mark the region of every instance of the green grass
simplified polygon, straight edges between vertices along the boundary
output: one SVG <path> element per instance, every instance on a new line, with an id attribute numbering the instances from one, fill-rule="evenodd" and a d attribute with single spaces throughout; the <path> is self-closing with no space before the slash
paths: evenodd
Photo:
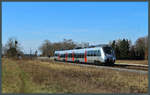
<path id="1" fill-rule="evenodd" d="M 43 62 L 36 60 L 19 60 L 21 61 L 6 59 L 2 59 L 2 92 L 5 93 L 147 93 L 148 91 L 148 76 L 147 74 L 143 74 L 124 72 L 112 70 L 104 69 L 100 69 L 89 67 L 82 67 L 75 65 L 69 64 L 65 64 L 52 61 L 47 62 Z"/>

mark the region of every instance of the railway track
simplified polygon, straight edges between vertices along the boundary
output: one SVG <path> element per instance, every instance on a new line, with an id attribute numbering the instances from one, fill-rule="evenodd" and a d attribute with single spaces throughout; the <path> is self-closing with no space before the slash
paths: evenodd
<path id="1" fill-rule="evenodd" d="M 85 63 L 84 64 L 82 63 L 76 63 L 68 62 L 64 62 L 56 61 L 58 62 L 66 64 L 67 63 L 68 64 L 77 65 L 85 67 L 102 68 L 100 69 L 110 69 L 119 71 L 132 72 L 143 74 L 147 74 L 148 72 L 148 66 L 136 65 L 128 64 L 130 65 L 126 64 L 117 64 L 119 63 L 109 66 L 110 65 L 105 66 L 107 65 L 97 64 L 93 64 L 87 63 L 89 64 Z"/>
<path id="2" fill-rule="evenodd" d="M 101 65 L 97 65 L 93 64 L 95 65 L 91 64 L 81 64 L 83 63 L 78 64 L 72 63 L 68 63 L 70 64 L 84 66 L 98 68 L 106 69 L 110 69 L 119 71 L 132 72 L 144 74 L 147 74 L 148 72 L 148 66 L 139 66 L 141 65 L 137 66 L 133 65 L 132 67 L 132 65 L 128 65 L 120 64 L 122 65 L 118 64 L 115 64 L 111 66 Z M 64 61 L 63 63 L 65 63 Z"/>
<path id="3" fill-rule="evenodd" d="M 148 72 L 148 65 L 133 64 L 123 63 L 116 63 L 113 65 L 107 65 L 107 66 L 102 64 L 98 64 L 86 63 L 75 63 L 69 62 L 55 61 L 59 63 L 60 63 L 76 65 L 88 67 L 93 67 L 100 68 L 111 69 L 120 71 L 135 72 L 145 74 L 149 73 Z M 43 58 L 43 61 L 49 61 L 52 59 L 47 60 L 49 59 L 45 60 Z"/>
<path id="4" fill-rule="evenodd" d="M 133 64 L 119 64 L 121 63 L 117 64 L 117 63 L 113 66 L 111 67 L 113 67 L 117 68 L 115 67 L 119 68 L 123 68 L 130 69 L 139 70 L 148 71 L 148 66 L 144 65 L 140 65 L 136 64 L 137 65 Z"/>

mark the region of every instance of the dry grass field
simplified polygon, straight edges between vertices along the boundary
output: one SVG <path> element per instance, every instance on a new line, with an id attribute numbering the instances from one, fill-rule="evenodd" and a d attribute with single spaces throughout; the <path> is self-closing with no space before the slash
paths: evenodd
<path id="1" fill-rule="evenodd" d="M 14 60 L 8 59 L 4 58 L 6 59 L 2 59 L 2 93 L 147 93 L 148 91 L 148 75 L 146 74 L 124 72 L 112 70 L 105 69 L 101 69 L 90 67 L 83 67 L 75 65 L 65 63 L 65 64 L 61 63 L 57 63 L 53 61 L 45 62 L 44 62 L 37 60 Z"/>
<path id="2" fill-rule="evenodd" d="M 148 60 L 116 60 L 116 63 L 123 63 L 136 64 L 141 64 L 148 65 Z"/>

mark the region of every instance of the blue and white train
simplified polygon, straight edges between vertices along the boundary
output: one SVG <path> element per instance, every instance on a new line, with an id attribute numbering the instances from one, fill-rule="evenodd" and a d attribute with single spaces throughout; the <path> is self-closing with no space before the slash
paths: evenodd
<path id="1" fill-rule="evenodd" d="M 101 63 L 114 64 L 116 59 L 114 51 L 111 46 L 107 45 L 100 45 L 102 46 L 87 48 L 77 49 L 69 50 L 55 51 L 54 61 L 55 60 L 63 61 L 76 62 L 92 63 Z"/>

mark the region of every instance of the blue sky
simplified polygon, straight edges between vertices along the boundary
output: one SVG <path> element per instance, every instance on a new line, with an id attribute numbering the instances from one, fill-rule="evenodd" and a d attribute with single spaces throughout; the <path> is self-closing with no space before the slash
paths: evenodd
<path id="1" fill-rule="evenodd" d="M 137 38 L 142 37 L 148 35 L 148 2 L 2 2 L 2 43 L 5 44 L 10 37 L 14 37 L 19 40 L 23 48 L 25 53 L 29 53 L 30 48 L 34 50 L 40 46 L 44 40 L 48 39 L 52 42 L 56 42 L 61 41 L 65 38 L 68 39 L 72 39 L 76 42 L 88 42 L 91 44 L 106 44 L 113 40 L 125 38 L 131 40 L 133 44 Z"/>

